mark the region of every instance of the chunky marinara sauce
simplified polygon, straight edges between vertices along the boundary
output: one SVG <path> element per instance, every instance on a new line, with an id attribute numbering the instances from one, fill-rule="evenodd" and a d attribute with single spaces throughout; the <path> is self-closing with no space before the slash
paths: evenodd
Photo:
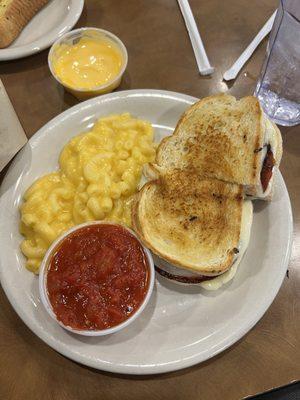
<path id="1" fill-rule="evenodd" d="M 125 320 L 137 310 L 145 298 L 148 287 L 149 273 L 149 265 L 142 246 L 136 238 L 121 226 L 106 224 L 96 224 L 91 226 L 84 227 L 72 233 L 65 238 L 56 250 L 49 263 L 47 277 L 47 286 L 49 299 L 57 319 L 66 325 L 79 330 L 95 330 L 106 329 L 117 325 Z"/>

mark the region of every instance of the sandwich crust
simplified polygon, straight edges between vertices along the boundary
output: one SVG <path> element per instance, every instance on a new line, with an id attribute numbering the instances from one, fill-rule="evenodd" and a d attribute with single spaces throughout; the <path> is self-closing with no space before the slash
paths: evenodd
<path id="1" fill-rule="evenodd" d="M 279 129 L 276 124 L 271 121 L 270 121 L 274 129 L 275 133 L 276 140 L 277 146 L 276 152 L 274 155 L 274 157 L 276 161 L 276 164 L 278 167 L 281 161 L 283 151 L 282 142 L 282 138 L 281 133 Z"/>

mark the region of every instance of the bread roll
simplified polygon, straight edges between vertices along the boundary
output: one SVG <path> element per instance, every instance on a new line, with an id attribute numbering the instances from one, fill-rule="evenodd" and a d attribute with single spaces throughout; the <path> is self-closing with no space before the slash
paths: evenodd
<path id="1" fill-rule="evenodd" d="M 27 24 L 34 16 L 49 0 L 0 0 L 0 48 L 4 48 L 10 45 L 18 36 L 22 30 Z"/>

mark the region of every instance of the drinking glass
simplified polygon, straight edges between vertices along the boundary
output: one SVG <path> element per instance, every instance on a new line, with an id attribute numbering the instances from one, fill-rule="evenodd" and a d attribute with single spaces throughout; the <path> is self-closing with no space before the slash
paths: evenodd
<path id="1" fill-rule="evenodd" d="M 289 126 L 300 124 L 300 21 L 300 0 L 281 0 L 279 6 L 270 36 L 265 59 L 256 89 L 255 94 L 259 99 L 264 110 L 271 120 L 280 125 Z"/>

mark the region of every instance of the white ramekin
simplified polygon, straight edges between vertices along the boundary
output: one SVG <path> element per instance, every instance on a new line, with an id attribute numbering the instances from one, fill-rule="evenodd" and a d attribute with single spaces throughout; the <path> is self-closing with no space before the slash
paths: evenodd
<path id="1" fill-rule="evenodd" d="M 78 225 L 68 230 L 53 242 L 45 255 L 40 268 L 39 279 L 39 289 L 41 301 L 49 315 L 61 326 L 70 332 L 86 336 L 101 336 L 111 334 L 121 330 L 129 325 L 137 318 L 138 318 L 145 308 L 150 298 L 153 291 L 155 276 L 155 270 L 152 256 L 149 250 L 145 248 L 134 232 L 130 229 L 122 225 L 121 226 L 133 235 L 140 243 L 146 255 L 149 268 L 149 281 L 147 293 L 142 303 L 135 313 L 126 320 L 115 326 L 107 329 L 99 330 L 78 330 L 64 324 L 58 320 L 52 308 L 48 295 L 47 286 L 46 287 L 47 280 L 48 266 L 52 255 L 66 237 L 70 234 L 84 227 L 102 224 L 120 226 L 120 225 L 113 222 L 105 221 L 92 221 L 94 222 L 89 222 Z"/>

